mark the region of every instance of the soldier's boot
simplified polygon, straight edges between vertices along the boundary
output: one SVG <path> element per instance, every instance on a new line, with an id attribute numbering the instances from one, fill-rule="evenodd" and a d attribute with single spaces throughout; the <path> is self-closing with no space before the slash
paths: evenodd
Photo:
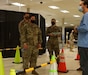
<path id="1" fill-rule="evenodd" d="M 76 70 L 78 71 L 82 71 L 82 68 L 80 67 Z"/>
<path id="2" fill-rule="evenodd" d="M 69 51 L 73 52 L 75 51 L 71 50 Z"/>
<path id="3" fill-rule="evenodd" d="M 20 74 L 23 75 L 28 75 L 26 74 Z"/>
<path id="4" fill-rule="evenodd" d="M 40 75 L 34 70 L 33 69 L 32 74 L 36 75 Z"/>
<path id="5" fill-rule="evenodd" d="M 56 60 L 57 64 L 59 64 L 60 60 L 60 58 L 58 56 Z"/>
<path id="6" fill-rule="evenodd" d="M 28 74 L 24 71 L 29 68 L 25 68 L 23 73 L 17 75 L 26 75 Z"/>
<path id="7" fill-rule="evenodd" d="M 70 51 L 73 52 L 74 52 L 72 47 L 71 49 L 70 47 Z"/>
<path id="8" fill-rule="evenodd" d="M 17 74 L 20 75 L 28 75 L 25 73 L 21 73 L 23 74 Z"/>

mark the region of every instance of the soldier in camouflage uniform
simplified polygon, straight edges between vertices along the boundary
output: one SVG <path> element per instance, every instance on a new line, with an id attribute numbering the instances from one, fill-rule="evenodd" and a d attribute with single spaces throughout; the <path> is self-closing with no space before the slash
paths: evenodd
<path id="1" fill-rule="evenodd" d="M 59 41 L 58 37 L 60 37 L 61 33 L 60 34 L 60 29 L 57 25 L 56 27 L 56 21 L 53 17 L 53 19 L 51 19 L 51 23 L 52 25 L 51 26 L 47 28 L 46 35 L 50 37 L 49 38 L 47 42 L 47 46 L 49 53 L 50 60 L 52 55 L 53 55 L 53 50 L 55 53 L 56 58 L 59 54 Z M 57 61 L 58 64 L 59 60 L 59 58 Z"/>
<path id="2" fill-rule="evenodd" d="M 72 30 L 70 34 L 70 40 L 69 38 L 70 42 L 70 51 L 73 52 L 74 42 L 74 34 L 73 36 L 74 30 Z"/>
<path id="3" fill-rule="evenodd" d="M 74 27 L 74 33 L 73 31 L 74 39 L 77 40 L 78 38 L 78 34 L 77 29 L 76 31 Z"/>
<path id="4" fill-rule="evenodd" d="M 38 47 L 41 47 L 42 40 L 41 31 L 39 27 L 37 27 L 39 26 L 35 24 L 35 16 L 31 16 L 30 20 L 30 24 L 28 21 L 27 23 L 24 21 L 22 21 L 19 25 L 20 39 L 21 43 L 21 47 L 23 48 L 22 52 L 23 62 L 23 68 L 26 69 L 29 67 L 29 65 L 28 65 L 30 61 L 30 68 L 31 67 L 35 67 L 37 62 L 38 53 L 39 53 Z M 33 69 L 32 74 L 36 75 L 40 75 L 34 70 Z"/>

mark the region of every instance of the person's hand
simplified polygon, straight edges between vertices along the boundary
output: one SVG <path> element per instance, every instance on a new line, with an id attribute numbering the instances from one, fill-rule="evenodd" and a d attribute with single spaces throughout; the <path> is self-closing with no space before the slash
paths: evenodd
<path id="1" fill-rule="evenodd" d="M 43 49 L 41 45 L 42 44 L 38 44 L 38 49 L 41 50 Z"/>
<path id="2" fill-rule="evenodd" d="M 77 26 L 74 27 L 74 32 L 77 32 Z"/>
<path id="3" fill-rule="evenodd" d="M 49 35 L 50 36 L 54 36 L 51 32 Z"/>
<path id="4" fill-rule="evenodd" d="M 41 48 L 41 44 L 38 44 L 38 48 Z"/>
<path id="5" fill-rule="evenodd" d="M 78 26 L 75 26 L 74 29 L 77 29 Z"/>
<path id="6" fill-rule="evenodd" d="M 59 37 L 61 37 L 61 34 L 56 35 Z"/>
<path id="7" fill-rule="evenodd" d="M 27 43 L 24 43 L 23 47 L 24 49 L 28 49 L 28 47 Z"/>

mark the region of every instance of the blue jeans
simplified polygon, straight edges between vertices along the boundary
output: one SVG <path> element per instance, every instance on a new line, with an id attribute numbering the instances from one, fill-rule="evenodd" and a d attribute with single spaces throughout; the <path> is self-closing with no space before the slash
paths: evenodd
<path id="1" fill-rule="evenodd" d="M 78 47 L 78 49 L 80 56 L 80 65 L 82 69 L 83 70 L 82 75 L 88 75 L 88 48 L 80 47 Z"/>

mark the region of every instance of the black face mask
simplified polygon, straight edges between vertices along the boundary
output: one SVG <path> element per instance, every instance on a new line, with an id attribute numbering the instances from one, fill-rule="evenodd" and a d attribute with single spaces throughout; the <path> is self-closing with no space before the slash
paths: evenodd
<path id="1" fill-rule="evenodd" d="M 52 25 L 55 25 L 55 22 L 51 22 Z"/>
<path id="2" fill-rule="evenodd" d="M 27 20 L 29 20 L 29 17 L 27 16 L 24 18 Z"/>
<path id="3" fill-rule="evenodd" d="M 35 20 L 31 20 L 31 23 L 36 23 L 36 21 Z"/>

